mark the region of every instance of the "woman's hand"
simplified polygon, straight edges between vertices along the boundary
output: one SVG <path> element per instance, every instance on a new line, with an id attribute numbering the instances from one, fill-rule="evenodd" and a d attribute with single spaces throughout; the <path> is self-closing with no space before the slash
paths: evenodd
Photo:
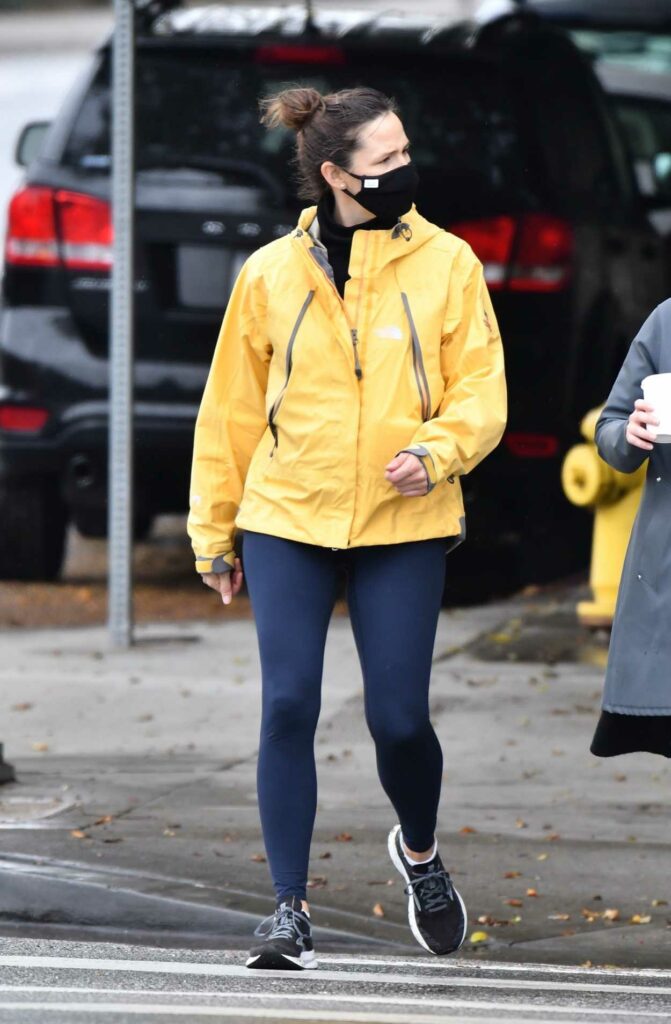
<path id="1" fill-rule="evenodd" d="M 630 444 L 645 450 L 652 450 L 655 437 L 647 432 L 647 424 L 657 425 L 660 421 L 654 411 L 654 406 L 642 399 L 636 399 L 634 410 L 629 418 L 625 437 Z"/>
<path id="2" fill-rule="evenodd" d="M 235 566 L 232 571 L 220 573 L 207 573 L 201 574 L 204 583 L 214 590 L 220 592 L 223 604 L 230 604 L 233 596 L 237 595 L 241 588 L 243 580 L 243 573 L 240 558 L 236 556 L 235 561 Z"/>
<path id="3" fill-rule="evenodd" d="M 417 496 L 427 494 L 429 486 L 429 481 L 427 472 L 420 458 L 412 453 L 401 452 L 390 461 L 385 468 L 385 477 L 403 496 Z"/>

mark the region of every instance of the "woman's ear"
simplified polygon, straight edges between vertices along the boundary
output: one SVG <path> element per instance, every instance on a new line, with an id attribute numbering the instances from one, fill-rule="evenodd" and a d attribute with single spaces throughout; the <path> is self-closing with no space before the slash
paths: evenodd
<path id="1" fill-rule="evenodd" d="M 334 190 L 341 190 L 347 187 L 347 185 L 344 174 L 341 168 L 331 161 L 324 161 L 320 168 L 322 175 L 330 187 Z"/>

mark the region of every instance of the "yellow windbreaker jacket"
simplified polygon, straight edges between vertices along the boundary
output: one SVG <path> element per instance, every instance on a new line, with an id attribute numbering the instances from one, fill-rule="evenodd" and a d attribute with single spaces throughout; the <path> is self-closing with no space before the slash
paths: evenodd
<path id="1" fill-rule="evenodd" d="M 303 210 L 295 230 L 252 253 L 241 269 L 223 319 L 196 422 L 187 528 L 200 572 L 225 571 L 233 565 L 236 527 L 333 548 L 386 544 L 446 536 L 448 549 L 466 536 L 460 477 L 479 463 L 501 440 L 506 420 L 506 391 L 502 343 L 480 262 L 467 243 L 423 218 L 414 206 L 393 229 L 354 231 L 344 301 L 339 296 L 319 233 L 315 206 Z M 430 490 L 422 496 L 404 497 L 384 477 L 384 466 L 400 451 L 415 452 L 427 468 Z"/>

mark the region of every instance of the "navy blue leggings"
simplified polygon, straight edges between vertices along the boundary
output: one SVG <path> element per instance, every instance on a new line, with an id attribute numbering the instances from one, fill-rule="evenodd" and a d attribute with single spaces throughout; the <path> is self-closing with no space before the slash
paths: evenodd
<path id="1" fill-rule="evenodd" d="M 340 551 L 245 530 L 242 561 L 256 624 L 262 672 L 262 717 L 257 776 L 259 810 L 271 875 L 278 899 L 293 895 L 305 899 L 310 846 L 318 796 L 313 740 L 319 716 L 325 640 L 337 593 L 338 575 L 344 565 L 347 575 L 347 603 L 363 675 L 366 722 L 374 740 L 380 781 L 396 812 L 407 844 L 412 850 L 423 851 L 432 847 L 442 778 L 442 750 L 429 718 L 428 694 L 433 650 L 445 578 L 446 546 L 445 538 L 354 548 Z"/>

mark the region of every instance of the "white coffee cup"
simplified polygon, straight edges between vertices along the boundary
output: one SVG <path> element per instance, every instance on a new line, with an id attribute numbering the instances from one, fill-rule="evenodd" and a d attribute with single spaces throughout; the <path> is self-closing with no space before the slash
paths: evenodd
<path id="1" fill-rule="evenodd" d="M 651 404 L 660 422 L 659 424 L 648 424 L 647 429 L 650 434 L 655 436 L 656 443 L 671 443 L 671 373 L 661 373 L 647 376 L 641 383 L 645 401 Z"/>

